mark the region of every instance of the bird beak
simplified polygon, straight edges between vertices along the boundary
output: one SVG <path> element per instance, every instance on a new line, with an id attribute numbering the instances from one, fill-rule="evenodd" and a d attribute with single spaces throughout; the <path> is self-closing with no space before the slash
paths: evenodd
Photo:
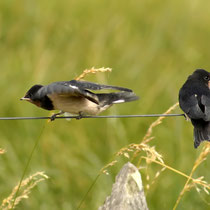
<path id="1" fill-rule="evenodd" d="M 22 97 L 20 100 L 30 101 L 30 98 L 28 98 Z"/>

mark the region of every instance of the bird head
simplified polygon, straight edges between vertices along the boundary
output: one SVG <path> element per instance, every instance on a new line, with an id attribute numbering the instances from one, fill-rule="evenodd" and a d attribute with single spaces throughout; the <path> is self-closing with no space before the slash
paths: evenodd
<path id="1" fill-rule="evenodd" d="M 35 96 L 37 93 L 39 89 L 43 87 L 42 85 L 35 85 L 33 86 L 26 92 L 25 96 L 20 99 L 20 100 L 24 100 L 34 104 L 38 106 L 40 106 L 40 104 L 39 100 L 37 100 Z"/>
<path id="2" fill-rule="evenodd" d="M 197 80 L 204 82 L 210 89 L 210 73 L 207 71 L 203 69 L 199 69 L 195 70 L 191 76 L 191 78 L 192 78 L 199 79 Z"/>

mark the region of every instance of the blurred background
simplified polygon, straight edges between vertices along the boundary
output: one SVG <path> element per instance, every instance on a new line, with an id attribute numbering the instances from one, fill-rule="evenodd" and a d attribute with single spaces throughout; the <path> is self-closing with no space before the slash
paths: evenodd
<path id="1" fill-rule="evenodd" d="M 0 90 L 1 99 L 0 108 L 0 116 L 48 116 L 49 112 L 38 108 L 30 104 L 19 100 L 33 84 L 46 84 L 56 81 L 70 80 L 81 74 L 83 70 L 93 67 L 109 67 L 113 69 L 112 73 L 101 73 L 87 76 L 85 80 L 101 83 L 122 86 L 133 89 L 135 93 L 141 97 L 139 101 L 114 106 L 102 114 L 141 114 L 162 113 L 178 101 L 178 91 L 188 76 L 197 68 L 210 69 L 209 57 L 210 19 L 209 11 L 210 1 L 203 2 L 196 0 L 159 1 L 155 0 L 106 1 L 88 0 L 43 0 L 0 0 Z M 150 125 L 156 118 L 131 118 L 127 119 L 105 119 L 59 120 L 49 123 L 40 120 L 22 121 L 0 121 L 0 147 L 6 149 L 6 153 L 0 156 L 0 201 L 6 198 L 20 179 L 35 143 L 39 137 L 39 142 L 31 160 L 26 176 L 39 171 L 44 171 L 50 178 L 33 189 L 29 198 L 22 201 L 17 209 L 45 210 L 76 209 L 93 182 L 102 167 L 108 163 L 116 152 L 130 143 L 139 143 Z M 150 143 L 163 155 L 165 163 L 185 173 L 189 174 L 196 159 L 201 151 L 203 143 L 196 151 L 193 147 L 193 130 L 191 124 L 180 117 L 166 118 L 154 131 L 155 139 Z M 172 209 L 186 181 L 185 178 L 166 169 L 146 192 L 149 209 Z M 103 204 L 106 196 L 110 194 L 115 175 L 127 160 L 122 158 L 119 163 L 111 168 L 108 175 L 101 175 L 83 203 L 81 209 L 96 209 Z M 203 193 L 199 194 L 193 189 L 184 195 L 178 209 L 208 209 L 209 196 Z M 194 177 L 205 176 L 206 181 L 210 180 L 209 169 L 210 165 L 207 159 L 195 173 Z M 153 163 L 148 171 L 141 169 L 143 183 L 147 184 L 146 175 L 156 173 L 160 166 Z M 182 113 L 178 107 L 173 113 Z"/>

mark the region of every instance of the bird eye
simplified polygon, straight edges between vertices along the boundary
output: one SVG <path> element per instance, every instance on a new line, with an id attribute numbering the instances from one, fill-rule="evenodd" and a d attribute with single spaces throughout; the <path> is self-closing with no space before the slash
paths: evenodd
<path id="1" fill-rule="evenodd" d="M 205 76 L 204 79 L 205 80 L 209 81 L 209 76 Z"/>
<path id="2" fill-rule="evenodd" d="M 31 98 L 31 94 L 29 93 L 28 93 L 24 96 L 27 98 Z"/>

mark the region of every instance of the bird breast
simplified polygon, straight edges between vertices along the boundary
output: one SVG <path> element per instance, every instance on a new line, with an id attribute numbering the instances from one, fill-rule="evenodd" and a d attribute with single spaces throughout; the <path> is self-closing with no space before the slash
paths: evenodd
<path id="1" fill-rule="evenodd" d="M 75 114 L 83 113 L 86 114 L 91 115 L 95 115 L 99 114 L 102 110 L 100 110 L 100 106 L 97 104 L 83 97 L 77 96 L 70 96 L 62 95 L 52 94 L 47 96 L 52 100 L 52 104 L 53 102 L 54 109 L 59 110 L 70 113 Z"/>

